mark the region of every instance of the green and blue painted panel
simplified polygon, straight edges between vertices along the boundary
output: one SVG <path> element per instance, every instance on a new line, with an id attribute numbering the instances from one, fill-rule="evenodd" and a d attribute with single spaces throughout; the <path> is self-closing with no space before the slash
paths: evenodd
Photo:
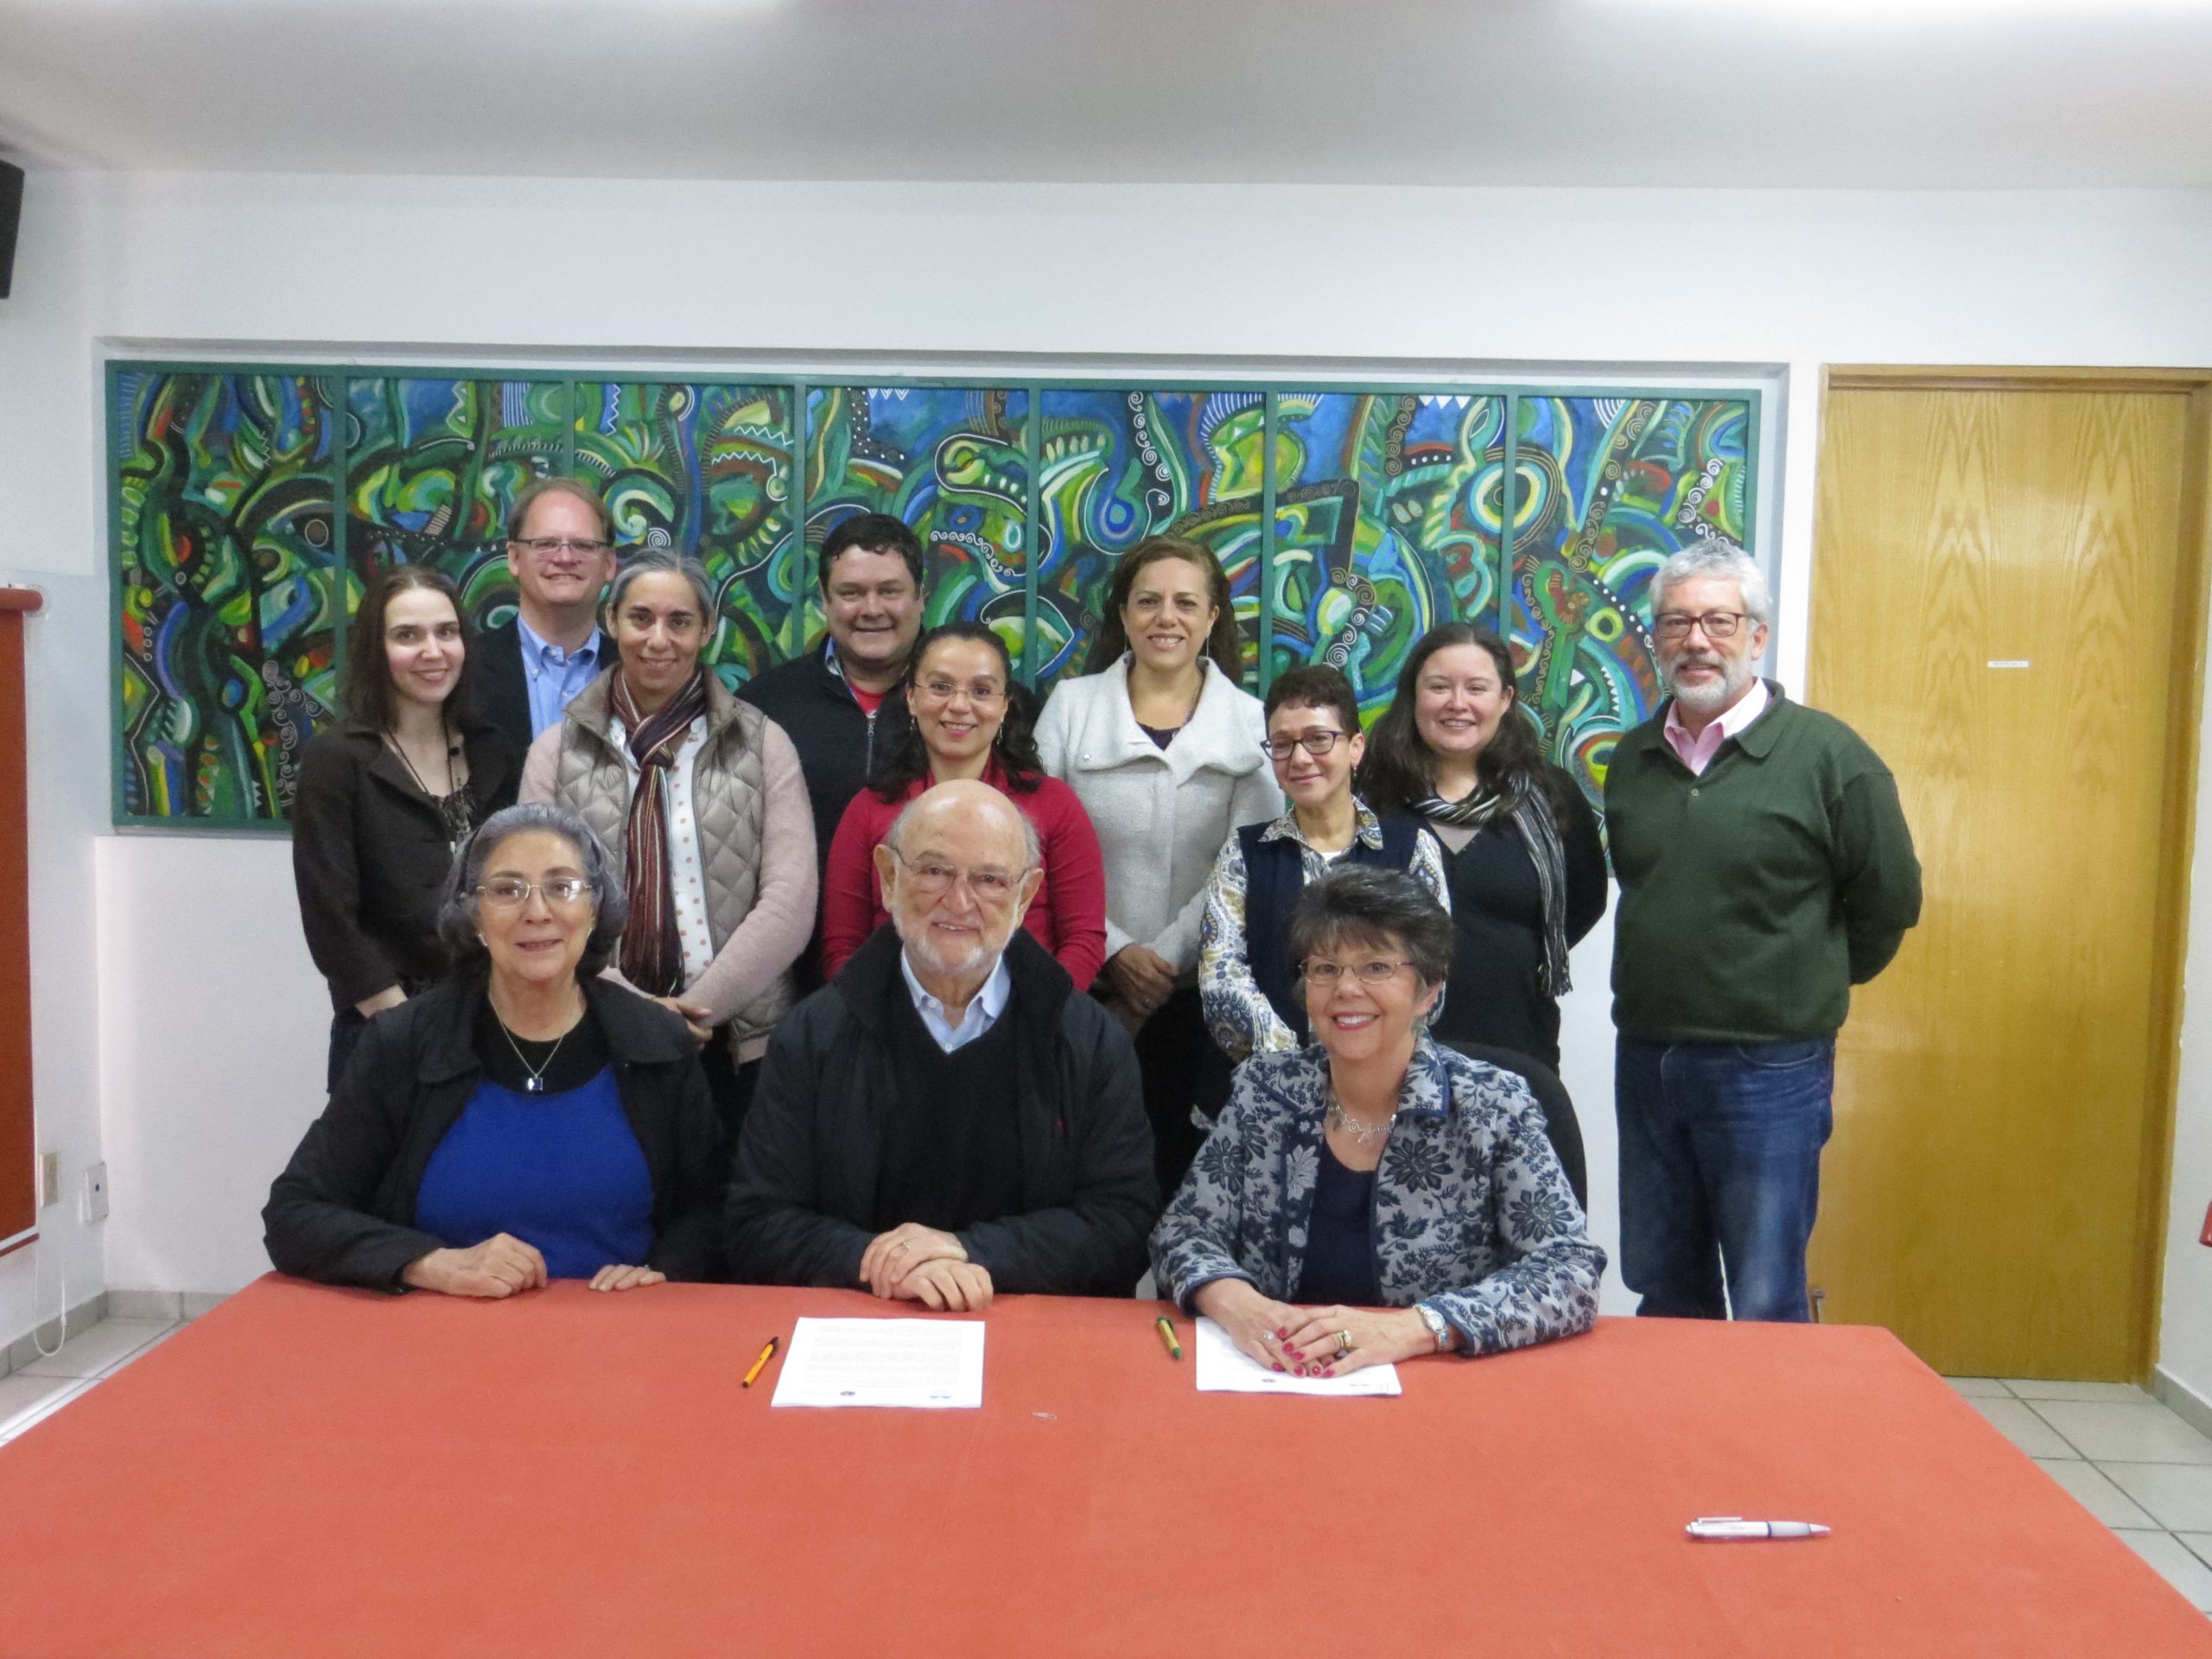
<path id="1" fill-rule="evenodd" d="M 111 377 L 116 624 L 117 813 L 119 818 L 183 823 L 282 819 L 289 810 L 299 748 L 337 707 L 336 653 L 345 612 L 337 585 L 335 465 L 339 383 L 299 374 L 124 370 Z"/>

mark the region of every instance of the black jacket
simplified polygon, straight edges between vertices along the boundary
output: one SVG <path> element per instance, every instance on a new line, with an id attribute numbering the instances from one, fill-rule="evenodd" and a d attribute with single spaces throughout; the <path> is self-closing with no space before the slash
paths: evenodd
<path id="1" fill-rule="evenodd" d="M 340 1011 L 396 984 L 423 985 L 444 974 L 448 955 L 435 934 L 436 899 L 451 863 L 451 850 L 435 804 L 372 728 L 350 724 L 317 735 L 303 749 L 292 816 L 292 856 L 302 926 L 314 962 L 328 982 L 334 1007 Z M 523 756 L 495 727 L 479 719 L 467 726 L 462 740 L 480 819 L 515 803 Z"/>
<path id="2" fill-rule="evenodd" d="M 475 705 L 482 715 L 506 735 L 518 753 L 526 754 L 534 736 L 527 681 L 517 623 L 512 619 L 478 634 L 475 658 L 471 677 Z"/>
<path id="3" fill-rule="evenodd" d="M 787 734 L 798 754 L 814 818 L 818 861 L 826 868 L 830 846 L 848 804 L 865 784 L 875 763 L 903 738 L 908 721 L 902 686 L 894 685 L 881 702 L 873 720 L 859 705 L 843 677 L 829 664 L 826 643 L 760 675 L 741 688 L 737 695 L 770 716 Z"/>
<path id="4" fill-rule="evenodd" d="M 448 981 L 369 1021 L 335 1092 L 275 1183 L 263 1213 L 268 1254 L 279 1271 L 332 1283 L 399 1290 L 403 1268 L 443 1243 L 412 1225 L 418 1189 L 434 1152 L 460 1117 L 482 1077 L 472 1028 L 487 986 L 481 969 Z M 690 1037 L 677 1015 L 632 992 L 594 976 L 582 982 L 613 1058 L 620 1098 L 651 1173 L 655 1241 L 646 1264 L 678 1281 L 721 1278 L 720 1211 L 728 1173 L 721 1133 Z"/>
<path id="5" fill-rule="evenodd" d="M 1067 975 L 1033 938 L 1017 928 L 1005 956 L 1014 989 L 1004 1017 L 1015 1022 L 1024 1211 L 964 1228 L 958 1235 L 970 1259 L 988 1271 L 997 1293 L 1128 1294 L 1146 1268 L 1146 1238 L 1160 1206 L 1135 1050 L 1125 1031 L 1092 999 L 1075 994 Z M 828 987 L 810 996 L 781 1022 L 769 1046 L 742 1137 L 728 1206 L 731 1268 L 737 1281 L 855 1287 L 870 1230 L 885 1140 L 885 1113 L 897 1098 L 893 1037 L 885 1023 L 891 997 L 910 995 L 899 968 L 900 943 L 890 925 L 879 929 Z"/>

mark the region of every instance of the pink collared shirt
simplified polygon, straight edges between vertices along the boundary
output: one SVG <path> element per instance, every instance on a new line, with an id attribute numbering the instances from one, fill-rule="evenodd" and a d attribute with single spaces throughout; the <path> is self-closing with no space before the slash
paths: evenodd
<path id="1" fill-rule="evenodd" d="M 1679 721 L 1677 702 L 1670 702 L 1662 732 L 1671 748 L 1693 775 L 1701 775 L 1727 739 L 1742 732 L 1765 710 L 1770 696 L 1763 679 L 1754 679 L 1749 690 L 1731 707 L 1694 735 Z"/>

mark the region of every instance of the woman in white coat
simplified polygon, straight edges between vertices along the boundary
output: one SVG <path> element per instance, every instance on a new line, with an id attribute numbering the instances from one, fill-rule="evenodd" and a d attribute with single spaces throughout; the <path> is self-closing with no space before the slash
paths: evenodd
<path id="1" fill-rule="evenodd" d="M 1202 1139 L 1192 1106 L 1211 1117 L 1228 1096 L 1229 1065 L 1205 1027 L 1195 980 L 1206 880 L 1224 842 L 1239 826 L 1279 816 L 1283 802 L 1264 754 L 1265 720 L 1261 702 L 1239 687 L 1241 653 L 1225 573 L 1211 550 L 1191 541 L 1154 537 L 1131 550 L 1118 563 L 1086 676 L 1060 683 L 1047 702 L 1036 733 L 1046 770 L 1073 788 L 1096 826 L 1104 856 L 1108 961 L 1092 989 L 1135 1034 L 1163 1192 L 1177 1189 Z"/>

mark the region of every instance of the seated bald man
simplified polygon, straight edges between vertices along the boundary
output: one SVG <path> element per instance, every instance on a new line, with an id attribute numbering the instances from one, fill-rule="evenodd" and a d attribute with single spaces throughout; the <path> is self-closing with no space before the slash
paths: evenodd
<path id="1" fill-rule="evenodd" d="M 734 1278 L 741 1282 L 859 1287 L 938 1311 L 979 1311 L 998 1293 L 1128 1294 L 1145 1269 L 1146 1236 L 1160 1208 L 1134 1046 L 1122 1027 L 1086 995 L 1020 923 L 1043 880 L 1035 829 L 1001 792 L 977 781 L 931 787 L 908 804 L 874 855 L 890 918 L 825 986 L 782 1020 L 767 1050 L 727 1204 Z"/>

